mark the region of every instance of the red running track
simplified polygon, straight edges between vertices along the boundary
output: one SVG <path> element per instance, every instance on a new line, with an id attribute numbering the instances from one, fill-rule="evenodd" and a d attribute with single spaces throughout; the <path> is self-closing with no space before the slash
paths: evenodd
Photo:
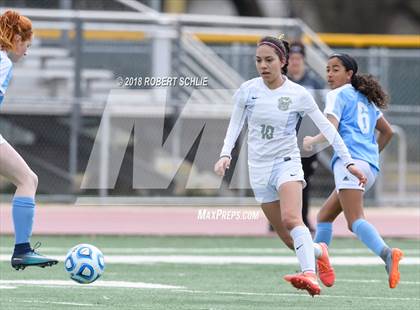
<path id="1" fill-rule="evenodd" d="M 38 205 L 37 209 L 33 233 L 43 235 L 57 234 L 64 235 L 96 234 L 103 235 L 182 235 L 186 236 L 199 235 L 230 236 L 263 236 L 274 235 L 268 231 L 268 224 L 263 214 L 258 207 L 245 207 L 241 208 L 223 207 L 210 207 L 202 208 L 198 207 L 116 206 L 85 206 L 63 205 Z M 368 208 L 365 213 L 368 220 L 376 226 L 381 235 L 388 237 L 407 237 L 420 239 L 420 208 Z M 0 204 L 0 234 L 13 234 L 13 229 L 11 214 L 11 207 L 6 204 Z M 347 237 L 352 235 L 347 229 L 344 217 L 341 215 L 334 224 L 334 236 Z M 219 212 L 218 219 L 198 219 L 198 209 Z M 258 219 L 236 219 L 236 217 L 254 215 L 257 211 Z M 315 223 L 317 209 L 312 207 L 310 217 L 313 223 Z M 234 217 L 230 219 L 226 218 L 228 214 Z M 225 219 L 221 217 L 225 211 Z"/>

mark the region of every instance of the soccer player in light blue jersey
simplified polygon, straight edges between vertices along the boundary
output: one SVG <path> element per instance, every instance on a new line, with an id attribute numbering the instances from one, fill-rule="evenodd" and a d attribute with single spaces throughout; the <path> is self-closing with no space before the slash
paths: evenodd
<path id="1" fill-rule="evenodd" d="M 364 188 L 358 185 L 358 179 L 341 168 L 341 161 L 335 153 L 332 162 L 336 187 L 327 200 L 318 214 L 315 241 L 330 244 L 332 237 L 332 223 L 339 214 L 343 211 L 350 230 L 372 251 L 384 260 L 388 276 L 389 288 L 395 288 L 400 281 L 399 262 L 403 255 L 402 250 L 395 248 L 391 248 L 386 244 L 373 225 L 366 220 L 363 211 L 363 194 L 372 187 L 379 171 L 379 154 L 389 142 L 393 134 L 392 128 L 383 115 L 380 109 L 386 108 L 388 98 L 378 82 L 370 75 L 357 75 L 358 66 L 356 61 L 350 56 L 346 54 L 333 54 L 329 59 L 327 66 L 328 83 L 332 89 L 327 95 L 327 100 L 325 110 L 327 117 L 338 130 L 348 148 L 351 155 L 357 165 L 361 168 L 369 180 Z M 323 134 L 313 137 L 305 137 L 303 147 L 307 150 L 311 150 L 314 145 L 325 141 Z M 320 271 L 320 278 L 330 276 Z M 380 134 L 375 138 L 375 131 Z"/>
<path id="2" fill-rule="evenodd" d="M 37 176 L 29 167 L 24 160 L 16 151 L 0 134 L 0 174 L 12 182 L 16 186 L 16 190 L 13 200 L 13 206 L 12 213 L 15 232 L 15 247 L 11 261 L 12 267 L 18 270 L 26 268 L 28 266 L 39 266 L 41 267 L 50 266 L 58 263 L 58 261 L 38 254 L 30 245 L 30 239 L 32 232 L 35 204 L 34 200 L 38 181 Z M 12 75 L 12 60 L 15 62 L 24 56 L 32 40 L 32 23 L 28 18 L 19 14 L 18 12 L 9 10 L 0 16 L 0 105 L 2 102 Z"/>

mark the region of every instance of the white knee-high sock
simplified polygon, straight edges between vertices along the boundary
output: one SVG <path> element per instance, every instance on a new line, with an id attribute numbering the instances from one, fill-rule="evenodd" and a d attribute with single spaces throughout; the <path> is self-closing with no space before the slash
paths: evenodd
<path id="1" fill-rule="evenodd" d="M 309 229 L 305 226 L 297 226 L 290 231 L 290 234 L 293 239 L 296 254 L 301 267 L 301 271 L 304 272 L 308 271 L 315 272 L 315 266 L 314 247 L 312 238 Z"/>
<path id="2" fill-rule="evenodd" d="M 322 250 L 321 246 L 317 243 L 313 242 L 315 243 L 313 243 L 314 247 L 315 258 L 320 258 L 318 257 L 322 256 Z"/>

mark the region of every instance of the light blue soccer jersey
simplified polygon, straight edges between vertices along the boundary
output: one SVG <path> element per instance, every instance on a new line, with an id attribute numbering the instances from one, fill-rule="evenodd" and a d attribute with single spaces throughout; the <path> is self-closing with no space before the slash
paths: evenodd
<path id="1" fill-rule="evenodd" d="M 5 51 L 0 50 L 0 106 L 4 98 L 5 93 L 8 87 L 12 74 L 12 63 L 7 54 Z"/>
<path id="2" fill-rule="evenodd" d="M 327 100 L 324 114 L 334 116 L 339 122 L 338 131 L 345 143 L 353 159 L 359 159 L 367 162 L 379 171 L 379 150 L 375 135 L 375 129 L 377 121 L 382 115 L 381 111 L 362 94 L 358 91 L 350 84 L 346 84 L 327 93 Z M 332 161 L 332 167 L 338 157 L 335 152 Z"/>

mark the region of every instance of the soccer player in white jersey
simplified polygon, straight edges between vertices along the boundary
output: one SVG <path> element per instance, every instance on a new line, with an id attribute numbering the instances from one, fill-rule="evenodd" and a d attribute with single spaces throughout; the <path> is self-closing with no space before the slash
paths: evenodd
<path id="1" fill-rule="evenodd" d="M 332 90 L 328 92 L 325 113 L 331 122 L 338 130 L 349 150 L 351 155 L 368 179 L 365 189 L 359 185 L 357 179 L 342 168 L 342 160 L 335 154 L 332 161 L 336 188 L 331 194 L 316 217 L 318 222 L 315 241 L 330 244 L 332 237 L 332 223 L 343 210 L 347 221 L 349 230 L 353 232 L 370 250 L 383 259 L 388 273 L 389 288 L 395 288 L 400 281 L 399 262 L 403 255 L 402 250 L 395 248 L 391 249 L 383 240 L 373 225 L 366 221 L 363 210 L 363 195 L 365 191 L 372 187 L 379 171 L 379 154 L 389 142 L 393 134 L 392 128 L 386 120 L 380 110 L 387 107 L 387 96 L 377 81 L 371 75 L 359 75 L 357 62 L 350 56 L 346 54 L 334 54 L 328 58 L 327 73 L 328 82 Z M 304 148 L 310 150 L 315 144 L 325 141 L 323 134 L 317 136 L 304 138 Z M 375 137 L 376 129 L 380 135 Z"/>
<path id="2" fill-rule="evenodd" d="M 327 247 L 315 247 L 309 230 L 303 223 L 301 210 L 302 206 L 302 190 L 305 184 L 296 135 L 296 126 L 303 114 L 308 114 L 332 144 L 342 160 L 343 166 L 356 176 L 362 185 L 366 182 L 365 176 L 355 165 L 343 141 L 334 128 L 320 111 L 313 98 L 305 88 L 287 79 L 288 49 L 287 41 L 273 37 L 264 37 L 259 41 L 256 51 L 256 66 L 260 77 L 244 82 L 234 96 L 235 103 L 220 158 L 215 165 L 215 172 L 222 176 L 229 167 L 231 159 L 231 152 L 246 119 L 248 126 L 248 161 L 250 180 L 256 199 L 261 205 L 266 216 L 280 237 L 291 249 L 295 250 L 302 272 L 297 274 L 285 276 L 285 280 L 291 283 L 295 288 L 307 290 L 310 295 L 321 294 L 315 271 L 315 255 L 324 259 L 330 272 L 331 267 L 328 261 Z"/>
<path id="3" fill-rule="evenodd" d="M 58 263 L 58 261 L 41 255 L 31 248 L 30 243 L 30 239 L 32 232 L 35 204 L 34 200 L 38 182 L 37 176 L 29 167 L 23 159 L 16 151 L 0 134 L 0 174 L 10 180 L 16 186 L 16 190 L 13 200 L 12 214 L 15 232 L 15 247 L 11 261 L 12 267 L 18 270 L 26 268 L 28 266 L 39 266 L 41 267 L 50 266 Z M 9 10 L 0 16 L 0 106 L 2 102 L 12 75 L 12 60 L 15 62 L 24 56 L 32 40 L 32 23 L 28 18 L 19 14 L 18 12 Z"/>

